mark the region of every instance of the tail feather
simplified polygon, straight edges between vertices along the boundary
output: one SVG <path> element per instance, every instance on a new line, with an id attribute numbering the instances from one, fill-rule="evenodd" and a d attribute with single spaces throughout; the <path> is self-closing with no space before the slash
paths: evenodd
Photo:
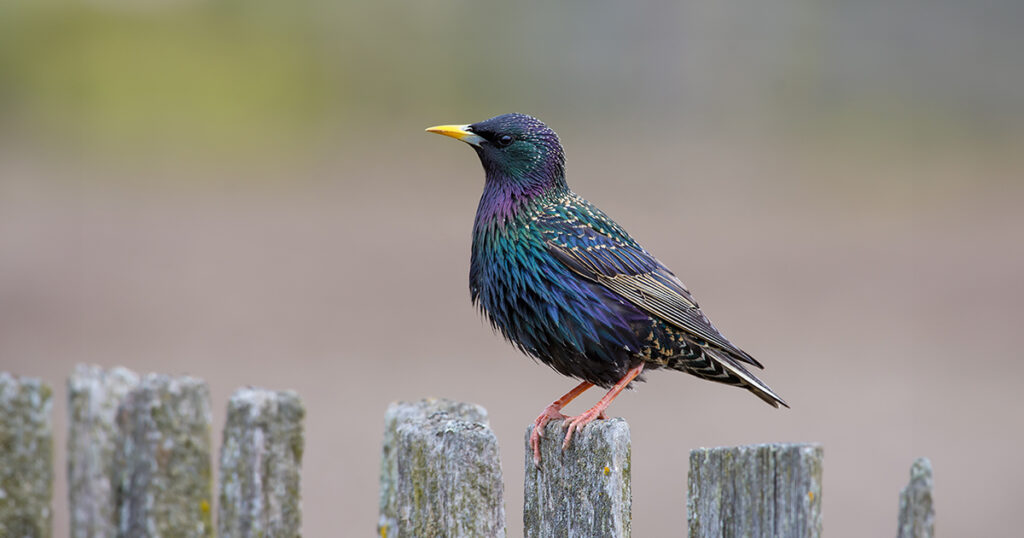
<path id="1" fill-rule="evenodd" d="M 669 362 L 669 367 L 687 372 L 703 379 L 745 388 L 770 405 L 776 408 L 780 405 L 789 408 L 788 404 L 769 387 L 726 352 L 709 347 L 703 347 L 703 352 L 685 357 L 678 357 Z"/>

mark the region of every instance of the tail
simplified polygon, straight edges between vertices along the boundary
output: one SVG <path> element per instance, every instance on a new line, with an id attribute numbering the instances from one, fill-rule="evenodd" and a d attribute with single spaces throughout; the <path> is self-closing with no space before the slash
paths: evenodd
<path id="1" fill-rule="evenodd" d="M 745 388 L 768 404 L 777 408 L 781 406 L 789 408 L 788 404 L 769 387 L 763 382 L 751 373 L 727 352 L 710 347 L 702 347 L 703 352 L 684 359 L 680 357 L 670 362 L 669 367 L 687 372 L 703 379 Z"/>

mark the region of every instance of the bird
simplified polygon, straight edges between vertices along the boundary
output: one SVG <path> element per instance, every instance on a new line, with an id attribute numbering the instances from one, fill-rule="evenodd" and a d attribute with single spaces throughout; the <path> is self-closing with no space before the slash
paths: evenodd
<path id="1" fill-rule="evenodd" d="M 439 125 L 425 130 L 466 142 L 477 152 L 486 176 L 473 224 L 469 279 L 471 300 L 495 330 L 518 349 L 564 375 L 581 380 L 577 386 L 544 408 L 535 420 L 530 440 L 535 463 L 540 466 L 540 441 L 548 421 L 563 420 L 566 431 L 561 448 L 567 449 L 574 433 L 593 420 L 607 418 L 605 411 L 622 390 L 643 379 L 643 372 L 660 369 L 681 371 L 703 379 L 745 388 L 772 407 L 789 405 L 749 370 L 764 365 L 725 338 L 700 309 L 698 303 L 679 278 L 601 210 L 571 190 L 567 184 L 564 151 L 558 135 L 540 120 L 526 114 L 510 113 L 467 125 Z M 576 417 L 560 413 L 564 406 L 594 385 L 608 390 L 594 406 Z"/>

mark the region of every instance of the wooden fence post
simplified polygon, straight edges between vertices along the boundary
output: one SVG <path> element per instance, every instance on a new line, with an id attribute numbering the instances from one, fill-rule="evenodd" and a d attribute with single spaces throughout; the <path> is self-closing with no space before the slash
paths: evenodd
<path id="1" fill-rule="evenodd" d="M 575 433 L 568 448 L 561 450 L 564 437 L 563 421 L 552 421 L 547 424 L 541 443 L 541 465 L 536 467 L 529 442 L 532 425 L 526 430 L 524 518 L 524 535 L 530 537 L 629 537 L 631 529 L 630 431 L 625 419 L 596 420 Z"/>
<path id="2" fill-rule="evenodd" d="M 934 512 L 932 491 L 933 487 L 933 476 L 931 462 L 926 458 L 919 458 L 913 464 L 910 471 L 910 482 L 900 493 L 898 538 L 932 538 L 934 534 Z"/>
<path id="3" fill-rule="evenodd" d="M 117 479 L 119 499 L 118 536 L 136 538 L 167 536 L 184 537 L 209 537 L 213 535 L 210 429 L 211 416 L 209 391 L 205 382 L 194 378 L 149 374 L 128 394 L 119 411 L 118 422 L 121 435 L 117 452 Z"/>
<path id="4" fill-rule="evenodd" d="M 53 471 L 53 448 L 51 415 L 52 389 L 37 379 L 15 377 L 5 372 L 0 372 L 0 536 L 13 537 L 49 538 L 52 534 L 52 513 L 51 506 Z"/>
<path id="5" fill-rule="evenodd" d="M 488 423 L 486 410 L 476 405 L 445 400 L 430 399 L 412 403 L 393 403 L 388 407 L 381 463 L 379 536 L 387 538 L 444 536 L 449 537 L 505 537 L 505 520 L 502 477 L 497 440 Z"/>
<path id="6" fill-rule="evenodd" d="M 822 531 L 821 496 L 823 450 L 818 444 L 766 444 L 735 447 L 703 448 L 691 450 L 687 500 L 689 531 L 690 538 L 745 536 L 750 537 L 819 537 Z"/>
<path id="7" fill-rule="evenodd" d="M 218 536 L 225 538 L 275 537 L 287 538 L 300 536 L 301 515 L 300 504 L 300 469 L 303 450 L 303 420 L 305 412 L 298 395 L 291 391 L 275 391 L 253 388 L 244 388 L 236 391 L 229 400 L 220 458 L 220 472 L 218 522 Z"/>
<path id="8" fill-rule="evenodd" d="M 117 413 L 120 405 L 139 380 L 136 374 L 124 368 L 115 368 L 108 371 L 99 367 L 79 364 L 68 380 L 69 430 L 67 462 L 71 536 L 75 538 L 91 538 L 117 535 L 117 512 L 115 460 L 119 434 L 117 423 Z"/>

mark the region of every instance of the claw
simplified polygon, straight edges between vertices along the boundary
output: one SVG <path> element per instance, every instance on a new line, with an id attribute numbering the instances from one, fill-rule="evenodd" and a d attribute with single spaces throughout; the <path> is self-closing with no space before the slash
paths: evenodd
<path id="1" fill-rule="evenodd" d="M 544 427 L 551 419 L 564 419 L 563 425 L 567 430 L 562 446 L 563 451 L 567 448 L 574 433 L 595 419 L 606 419 L 605 411 L 618 394 L 643 371 L 644 366 L 642 362 L 629 370 L 596 405 L 580 415 L 573 417 L 567 417 L 559 412 L 563 407 L 593 385 L 588 382 L 583 382 L 557 400 L 548 405 L 537 418 L 534 423 L 534 428 L 530 436 L 530 446 L 533 452 L 535 465 L 540 468 L 541 453 L 540 448 L 540 440 L 543 436 Z"/>
<path id="2" fill-rule="evenodd" d="M 616 385 L 594 406 L 582 414 L 568 419 L 563 425 L 568 428 L 561 448 L 564 450 L 568 447 L 573 434 L 581 429 L 587 424 L 596 419 L 607 419 L 605 411 L 611 403 L 626 386 L 642 372 L 644 364 L 640 362 L 638 365 L 630 369 Z"/>
<path id="3" fill-rule="evenodd" d="M 554 402 L 545 408 L 543 412 L 535 419 L 534 426 L 530 438 L 530 445 L 533 450 L 535 465 L 540 466 L 540 440 L 544 435 L 544 431 L 547 423 L 553 419 L 564 419 L 568 417 L 559 412 L 560 406 L 558 402 Z"/>
<path id="4" fill-rule="evenodd" d="M 533 452 L 535 465 L 539 468 L 541 456 L 540 451 L 540 440 L 544 435 L 544 430 L 547 423 L 553 419 L 562 420 L 568 418 L 559 411 L 580 394 L 592 386 L 590 382 L 583 382 L 557 400 L 548 405 L 534 421 L 534 428 L 530 436 L 530 446 Z"/>
<path id="5" fill-rule="evenodd" d="M 596 405 L 595 407 L 578 416 L 568 418 L 564 424 L 568 428 L 562 446 L 562 450 L 568 448 L 570 442 L 573 434 L 581 429 L 587 424 L 596 419 L 605 419 L 604 413 L 604 409 L 598 409 Z"/>

